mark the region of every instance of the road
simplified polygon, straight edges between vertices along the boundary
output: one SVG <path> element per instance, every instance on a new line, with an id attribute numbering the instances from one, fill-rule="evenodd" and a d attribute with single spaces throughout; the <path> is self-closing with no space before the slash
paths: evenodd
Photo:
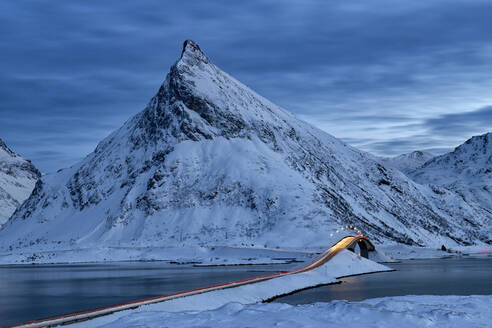
<path id="1" fill-rule="evenodd" d="M 7 327 L 28 327 L 32 328 L 66 324 L 82 321 L 116 312 L 134 308 L 145 305 L 162 302 L 174 299 L 208 292 L 216 290 L 236 287 L 268 280 L 288 275 L 300 273 L 312 270 L 323 265 L 341 251 L 345 249 L 352 248 L 357 243 L 364 243 L 373 250 L 374 246 L 367 237 L 360 235 L 355 236 L 347 236 L 341 239 L 331 247 L 315 259 L 312 263 L 298 269 L 270 274 L 253 278 L 246 279 L 220 284 L 159 296 L 144 299 L 95 309 L 52 317 L 44 319 L 31 321 Z"/>

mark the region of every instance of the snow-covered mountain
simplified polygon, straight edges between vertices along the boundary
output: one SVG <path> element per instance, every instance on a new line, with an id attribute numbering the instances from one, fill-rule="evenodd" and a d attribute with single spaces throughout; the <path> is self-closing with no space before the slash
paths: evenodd
<path id="1" fill-rule="evenodd" d="M 171 245 L 239 245 L 248 244 L 292 247 L 329 245 L 336 236 L 330 237 L 341 225 L 354 225 L 377 242 L 393 241 L 419 245 L 468 244 L 491 239 L 480 227 L 491 215 L 469 205 L 456 195 L 443 188 L 418 185 L 397 170 L 381 165 L 375 157 L 351 147 L 330 135 L 302 121 L 270 102 L 213 65 L 194 42 L 186 40 L 180 59 L 172 66 L 166 79 L 146 108 L 101 142 L 96 149 L 77 165 L 42 178 L 29 198 L 0 231 L 0 247 L 13 249 L 30 246 L 42 249 L 74 247 Z"/>
<path id="2" fill-rule="evenodd" d="M 0 226 L 5 223 L 12 214 L 20 205 L 24 200 L 28 198 L 40 176 L 40 173 L 31 162 L 21 157 L 8 148 L 4 141 L 0 138 Z"/>
<path id="3" fill-rule="evenodd" d="M 382 158 L 381 160 L 385 166 L 393 167 L 405 173 L 406 174 L 412 171 L 421 166 L 428 161 L 434 157 L 434 155 L 428 152 L 420 151 L 413 151 L 413 152 L 393 157 L 387 158 Z"/>
<path id="4" fill-rule="evenodd" d="M 456 192 L 468 203 L 476 202 L 485 210 L 492 214 L 492 133 L 489 132 L 483 135 L 472 137 L 464 143 L 456 148 L 451 152 L 434 158 L 415 170 L 408 174 L 416 181 L 423 184 L 426 183 L 443 186 Z"/>

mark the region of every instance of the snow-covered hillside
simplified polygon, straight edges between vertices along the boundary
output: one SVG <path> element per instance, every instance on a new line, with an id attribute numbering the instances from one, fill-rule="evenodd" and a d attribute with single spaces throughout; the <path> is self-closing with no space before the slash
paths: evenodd
<path id="1" fill-rule="evenodd" d="M 414 180 L 420 183 L 427 183 L 442 186 L 455 191 L 462 196 L 465 201 L 469 203 L 475 202 L 481 205 L 485 211 L 492 213 L 492 133 L 489 133 L 471 138 L 451 152 L 434 158 L 421 167 L 408 173 Z"/>
<path id="2" fill-rule="evenodd" d="M 385 166 L 393 167 L 405 173 L 406 174 L 412 171 L 421 166 L 434 157 L 434 155 L 428 152 L 420 151 L 413 151 L 413 152 L 389 158 L 382 158 L 381 160 Z"/>
<path id="3" fill-rule="evenodd" d="M 381 165 L 375 157 L 351 147 L 330 135 L 300 120 L 262 97 L 213 65 L 193 41 L 185 41 L 181 57 L 171 68 L 166 80 L 144 110 L 132 118 L 98 145 L 94 152 L 73 167 L 43 177 L 31 196 L 0 231 L 0 247 L 13 249 L 29 247 L 38 249 L 94 247 L 113 245 L 129 246 L 164 245 L 257 245 L 298 247 L 309 246 L 330 246 L 335 236 L 329 236 L 342 225 L 354 225 L 376 242 L 394 241 L 403 243 L 435 246 L 443 244 L 469 244 L 491 239 L 481 228 L 490 215 L 468 204 L 454 194 L 442 188 L 433 188 L 416 184 L 399 171 Z"/>
<path id="4" fill-rule="evenodd" d="M 0 226 L 5 223 L 12 214 L 20 205 L 23 201 L 29 197 L 37 181 L 40 176 L 40 172 L 36 169 L 32 163 L 18 155 L 8 148 L 4 141 L 0 138 Z"/>

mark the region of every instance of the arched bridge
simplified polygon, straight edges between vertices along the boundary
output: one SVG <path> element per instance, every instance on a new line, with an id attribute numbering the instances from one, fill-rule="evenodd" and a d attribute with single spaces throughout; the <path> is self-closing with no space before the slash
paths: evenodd
<path id="1" fill-rule="evenodd" d="M 375 251 L 375 247 L 370 240 L 366 237 L 362 235 L 357 235 L 355 236 L 348 236 L 344 237 L 323 253 L 316 259 L 311 264 L 299 269 L 293 271 L 290 273 L 296 273 L 308 271 L 320 266 L 326 263 L 332 258 L 339 252 L 345 249 L 355 252 L 357 245 L 361 251 L 359 255 L 369 259 L 369 252 Z"/>
<path id="2" fill-rule="evenodd" d="M 356 248 L 358 247 L 360 251 L 359 255 L 366 258 L 369 258 L 369 252 L 374 251 L 375 251 L 375 247 L 369 239 L 363 236 L 358 237 L 360 238 L 354 240 L 348 247 L 345 247 L 352 252 L 356 252 Z"/>
<path id="3" fill-rule="evenodd" d="M 258 277 L 205 287 L 159 296 L 144 299 L 105 307 L 43 319 L 26 322 L 12 327 L 45 327 L 72 323 L 77 322 L 82 320 L 86 320 L 124 310 L 131 309 L 144 305 L 166 301 L 177 298 L 194 295 L 216 290 L 230 288 L 259 282 L 283 276 L 309 271 L 321 266 L 327 262 L 342 250 L 347 249 L 354 252 L 358 246 L 360 250 L 360 255 L 367 258 L 370 251 L 374 251 L 375 247 L 368 238 L 362 235 L 348 236 L 341 239 L 331 247 L 315 259 L 312 263 L 298 269 L 285 272 L 279 272 Z"/>

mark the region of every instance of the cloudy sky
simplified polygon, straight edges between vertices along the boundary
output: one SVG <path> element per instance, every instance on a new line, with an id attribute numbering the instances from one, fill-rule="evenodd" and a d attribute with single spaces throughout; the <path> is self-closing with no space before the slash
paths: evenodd
<path id="1" fill-rule="evenodd" d="M 190 38 L 197 42 L 214 63 L 261 94 L 307 121 L 361 149 L 388 156 L 419 149 L 450 149 L 470 137 L 492 130 L 492 2 L 488 1 L 335 0 L 263 1 L 130 1 L 40 1 L 6 0 L 0 3 L 0 135 L 15 151 L 32 160 L 45 173 L 72 164 L 94 149 L 98 141 L 142 109 L 164 79 L 169 68 L 179 56 L 183 40 Z"/>

